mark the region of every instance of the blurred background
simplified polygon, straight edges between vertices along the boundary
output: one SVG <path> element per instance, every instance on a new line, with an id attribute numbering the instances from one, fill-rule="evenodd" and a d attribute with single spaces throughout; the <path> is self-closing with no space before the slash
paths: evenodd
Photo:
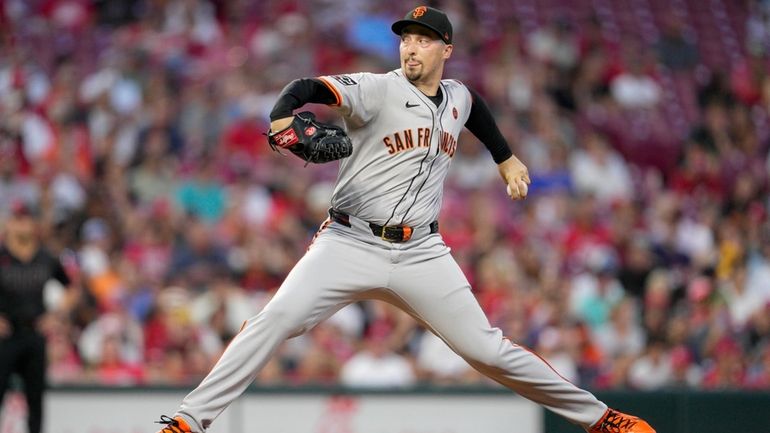
<path id="1" fill-rule="evenodd" d="M 445 76 L 459 79 L 485 96 L 514 152 L 528 165 L 534 182 L 527 201 L 511 203 L 485 148 L 467 131 L 461 138 L 445 194 L 441 230 L 491 322 L 513 340 L 536 350 L 570 381 L 593 390 L 719 389 L 770 390 L 770 237 L 768 184 L 770 133 L 770 2 L 765 0 L 448 0 L 427 2 L 448 12 L 455 29 L 455 46 Z M 384 72 L 398 67 L 397 40 L 388 27 L 416 4 L 407 1 L 321 0 L 246 1 L 182 0 L 0 0 L 0 228 L 22 203 L 33 210 L 45 246 L 63 259 L 77 297 L 73 308 L 61 309 L 62 287 L 47 289 L 49 308 L 43 328 L 48 342 L 48 378 L 51 385 L 195 386 L 206 373 L 244 321 L 262 308 L 303 253 L 325 215 L 337 165 L 303 167 L 303 161 L 271 152 L 265 141 L 269 110 L 283 86 L 295 78 L 356 71 Z M 420 384 L 494 386 L 400 312 L 384 304 L 367 302 L 346 308 L 304 336 L 288 341 L 257 379 L 257 385 L 333 385 L 404 387 Z M 312 106 L 323 120 L 339 120 L 328 107 Z"/>

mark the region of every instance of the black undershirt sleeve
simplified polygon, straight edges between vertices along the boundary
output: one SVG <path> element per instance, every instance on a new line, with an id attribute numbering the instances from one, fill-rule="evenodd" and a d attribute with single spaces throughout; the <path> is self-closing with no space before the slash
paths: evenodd
<path id="1" fill-rule="evenodd" d="M 319 80 L 314 78 L 303 78 L 294 80 L 284 87 L 275 104 L 270 114 L 271 121 L 292 116 L 294 110 L 308 103 L 333 104 L 337 102 L 335 96 L 329 88 Z"/>
<path id="2" fill-rule="evenodd" d="M 472 98 L 472 105 L 469 117 L 464 126 L 484 144 L 492 156 L 495 162 L 499 164 L 512 156 L 512 152 L 507 142 L 497 126 L 493 116 L 486 103 L 480 95 L 475 90 L 468 88 Z"/>

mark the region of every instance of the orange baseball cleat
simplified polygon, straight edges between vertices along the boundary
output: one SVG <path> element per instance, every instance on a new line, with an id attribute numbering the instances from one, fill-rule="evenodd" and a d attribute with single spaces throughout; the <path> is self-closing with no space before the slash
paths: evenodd
<path id="1" fill-rule="evenodd" d="M 165 415 L 161 415 L 160 420 L 155 423 L 167 425 L 161 429 L 158 433 L 193 433 L 186 421 L 179 416 L 172 418 Z"/>
<path id="2" fill-rule="evenodd" d="M 615 410 L 608 408 L 603 417 L 588 430 L 588 433 L 655 433 L 655 430 L 645 421 L 637 417 L 625 414 Z"/>

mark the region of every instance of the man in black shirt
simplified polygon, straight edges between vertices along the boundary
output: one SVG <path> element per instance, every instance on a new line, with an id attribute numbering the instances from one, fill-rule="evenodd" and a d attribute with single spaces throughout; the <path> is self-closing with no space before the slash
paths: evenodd
<path id="1" fill-rule="evenodd" d="M 46 350 L 45 337 L 40 331 L 41 322 L 46 311 L 43 296 L 44 287 L 49 280 L 56 279 L 65 286 L 71 283 L 58 259 L 40 245 L 37 223 L 29 208 L 22 204 L 15 204 L 5 226 L 0 245 L 0 405 L 8 385 L 10 376 L 16 372 L 22 379 L 28 407 L 28 433 L 40 433 L 42 424 L 43 395 L 46 373 Z"/>

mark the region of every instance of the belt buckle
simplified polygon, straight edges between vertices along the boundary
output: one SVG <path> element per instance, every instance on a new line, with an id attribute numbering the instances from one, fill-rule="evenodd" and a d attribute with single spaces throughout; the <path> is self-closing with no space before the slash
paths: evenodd
<path id="1" fill-rule="evenodd" d="M 412 235 L 412 228 L 408 226 L 383 226 L 381 235 L 381 239 L 386 240 L 384 241 L 399 243 L 408 241 Z"/>

